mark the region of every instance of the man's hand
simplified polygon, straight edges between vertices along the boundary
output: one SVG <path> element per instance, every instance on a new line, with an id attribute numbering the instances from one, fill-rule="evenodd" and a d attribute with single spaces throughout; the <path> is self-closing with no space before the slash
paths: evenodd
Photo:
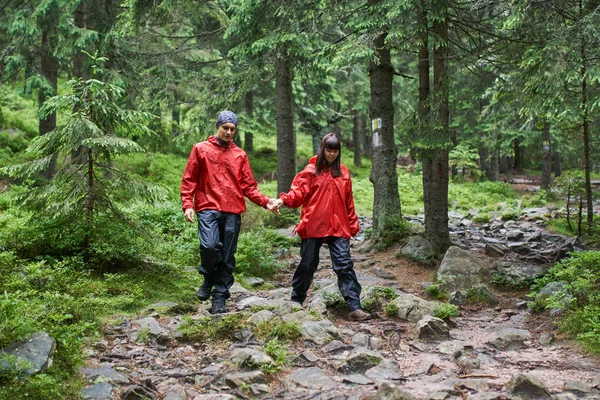
<path id="1" fill-rule="evenodd" d="M 283 203 L 284 202 L 280 199 L 275 199 L 271 198 L 266 205 L 267 209 L 277 215 L 281 215 L 279 209 Z"/>
<path id="2" fill-rule="evenodd" d="M 189 222 L 194 222 L 195 220 L 195 210 L 191 208 L 187 209 L 184 212 L 185 219 Z"/>

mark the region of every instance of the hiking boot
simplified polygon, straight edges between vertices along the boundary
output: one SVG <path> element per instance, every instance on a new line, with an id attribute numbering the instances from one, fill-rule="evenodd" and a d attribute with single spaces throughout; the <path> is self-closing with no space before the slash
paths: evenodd
<path id="1" fill-rule="evenodd" d="M 199 289 L 197 295 L 198 299 L 202 301 L 209 299 L 211 295 L 212 288 L 212 284 L 210 283 L 205 279 L 203 283 Z"/>
<path id="2" fill-rule="evenodd" d="M 371 318 L 370 314 L 369 314 L 362 309 L 358 309 L 351 311 L 348 315 L 348 319 L 352 321 L 363 321 L 367 320 Z"/>
<path id="3" fill-rule="evenodd" d="M 221 299 L 215 299 L 213 298 L 211 311 L 210 309 L 211 314 L 216 314 L 227 313 L 228 311 L 225 304 L 225 300 Z"/>

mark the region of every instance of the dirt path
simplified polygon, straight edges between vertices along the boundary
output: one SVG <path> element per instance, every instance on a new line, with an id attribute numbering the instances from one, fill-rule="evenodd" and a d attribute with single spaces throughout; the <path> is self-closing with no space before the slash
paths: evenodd
<path id="1" fill-rule="evenodd" d="M 322 342 L 307 338 L 287 345 L 288 362 L 285 368 L 274 374 L 265 374 L 258 368 L 241 367 L 234 361 L 241 351 L 263 351 L 265 346 L 254 339 L 246 328 L 231 335 L 237 339 L 214 342 L 188 343 L 177 340 L 177 327 L 183 315 L 170 316 L 165 312 L 150 312 L 136 321 L 123 321 L 107 328 L 105 338 L 89 352 L 88 368 L 107 368 L 119 374 L 119 379 L 104 378 L 104 388 L 111 391 L 108 397 L 90 396 L 86 399 L 139 399 L 146 398 L 172 400 L 185 399 L 373 399 L 412 398 L 382 393 L 391 390 L 403 391 L 418 399 L 504 399 L 517 398 L 511 391 L 509 382 L 520 373 L 537 378 L 548 391 L 520 394 L 523 399 L 600 399 L 600 363 L 598 359 L 585 355 L 572 342 L 559 340 L 554 324 L 546 316 L 534 315 L 524 306 L 524 292 L 498 293 L 499 305 L 493 308 L 463 307 L 461 316 L 450 322 L 448 340 L 430 342 L 419 340 L 415 323 L 388 316 L 380 311 L 375 319 L 360 323 L 347 321 L 345 309 L 329 308 L 321 322 L 311 320 L 311 292 L 303 311 L 281 311 L 282 320 L 297 320 L 304 325 L 333 322 L 334 336 Z M 396 256 L 397 248 L 375 253 L 361 253 L 357 242 L 352 252 L 356 270 L 364 289 L 374 285 L 384 286 L 425 298 L 423 282 L 432 281 L 437 266 L 424 266 Z M 290 266 L 273 281 L 274 289 L 255 292 L 236 291 L 228 305 L 231 316 L 243 312 L 245 318 L 255 318 L 258 313 L 247 308 L 240 310 L 240 305 L 252 298 L 269 302 L 282 301 L 281 309 L 287 307 L 288 290 L 297 256 L 293 254 L 285 263 Z M 321 268 L 315 276 L 315 287 L 336 281 L 326 252 L 322 252 Z M 518 347 L 499 348 L 492 345 L 501 331 L 524 335 Z M 205 302 L 186 316 L 196 319 L 210 317 L 207 311 L 210 302 Z M 383 360 L 377 366 L 367 365 L 373 357 Z M 139 339 L 145 323 L 147 338 Z M 86 391 L 99 387 L 91 382 Z"/>

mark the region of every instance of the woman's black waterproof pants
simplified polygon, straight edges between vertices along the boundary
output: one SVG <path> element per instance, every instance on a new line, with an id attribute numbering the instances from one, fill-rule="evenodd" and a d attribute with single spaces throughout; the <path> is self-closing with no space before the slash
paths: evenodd
<path id="1" fill-rule="evenodd" d="M 230 297 L 229 289 L 234 283 L 233 273 L 235 269 L 235 255 L 241 224 L 241 216 L 238 214 L 226 213 L 213 210 L 204 210 L 197 213 L 198 223 L 198 234 L 200 242 L 201 263 L 198 269 L 201 274 L 204 275 L 204 279 L 213 286 L 212 295 L 212 299 L 220 299 L 224 300 Z"/>
<path id="2" fill-rule="evenodd" d="M 308 290 L 312 282 L 314 274 L 317 269 L 319 262 L 319 252 L 322 245 L 326 240 L 329 248 L 333 269 L 338 278 L 338 287 L 348 306 L 349 310 L 353 311 L 361 307 L 360 300 L 361 287 L 356 276 L 350 254 L 350 240 L 343 238 L 331 236 L 324 238 L 319 238 L 303 239 L 301 243 L 301 260 L 295 272 L 292 282 L 292 300 L 301 303 L 305 301 Z"/>

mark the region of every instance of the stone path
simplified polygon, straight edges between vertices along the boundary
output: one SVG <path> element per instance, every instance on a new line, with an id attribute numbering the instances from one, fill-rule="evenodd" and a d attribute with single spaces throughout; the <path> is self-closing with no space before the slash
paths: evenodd
<path id="1" fill-rule="evenodd" d="M 538 325 L 522 299 L 507 299 L 494 308 L 463 308 L 461 316 L 435 326 L 429 314 L 436 304 L 401 291 L 395 277 L 372 273 L 377 267 L 370 256 L 355 254 L 356 267 L 363 289 L 363 304 L 368 301 L 378 311 L 372 320 L 360 323 L 346 321 L 346 311 L 330 305 L 336 301 L 336 281 L 326 253 L 322 253 L 321 269 L 317 274 L 312 295 L 302 309 L 289 300 L 288 280 L 272 290 L 252 292 L 234 284 L 228 314 L 211 316 L 208 312 L 209 302 L 204 302 L 196 309 L 181 310 L 177 304 L 165 303 L 154 305 L 136 319 L 121 318 L 106 327 L 103 339 L 90 348 L 87 366 L 82 371 L 89 383 L 83 394 L 86 399 L 355 399 L 574 399 L 600 399 L 600 361 L 580 352 L 570 343 L 557 340 L 546 323 Z M 275 368 L 276 360 L 269 356 L 269 340 L 260 337 L 259 330 L 269 326 L 275 329 L 295 321 L 300 330 L 301 337 L 284 345 L 287 361 L 281 369 Z M 184 320 L 196 327 L 209 320 L 208 326 L 228 326 L 221 334 L 223 340 L 188 340 L 180 329 Z M 398 316 L 388 316 L 395 308 Z M 433 328 L 440 330 L 433 335 L 429 334 Z"/>

